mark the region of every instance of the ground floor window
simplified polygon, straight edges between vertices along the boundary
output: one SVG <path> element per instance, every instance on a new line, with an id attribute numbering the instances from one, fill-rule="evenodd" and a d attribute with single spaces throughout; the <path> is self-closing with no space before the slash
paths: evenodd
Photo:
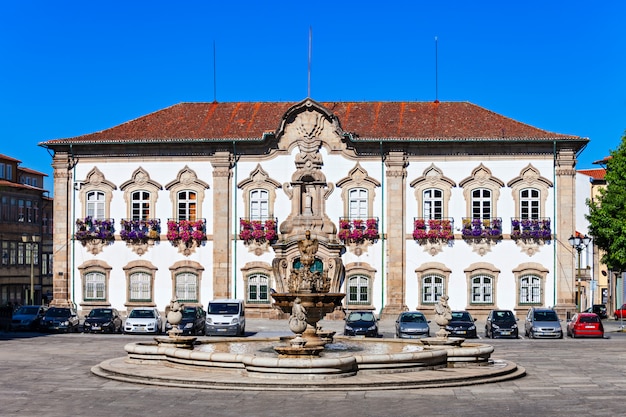
<path id="1" fill-rule="evenodd" d="M 84 301 L 106 301 L 106 277 L 104 273 L 100 272 L 89 272 L 85 274 L 84 285 Z"/>
<path id="2" fill-rule="evenodd" d="M 520 278 L 519 295 L 519 304 L 541 304 L 541 280 L 539 277 L 532 275 L 525 275 Z"/>
<path id="3" fill-rule="evenodd" d="M 184 272 L 176 275 L 175 278 L 175 291 L 176 299 L 181 302 L 198 302 L 198 277 L 196 274 L 188 272 Z"/>
<path id="4" fill-rule="evenodd" d="M 130 282 L 129 289 L 130 287 L 129 301 L 134 302 L 148 302 L 152 301 L 152 277 L 149 273 L 145 272 L 134 272 L 129 277 Z"/>
<path id="5" fill-rule="evenodd" d="M 369 277 L 362 275 L 356 275 L 349 278 L 347 282 L 347 290 L 348 294 L 347 305 L 368 305 L 371 303 L 370 294 L 370 281 Z"/>
<path id="6" fill-rule="evenodd" d="M 269 279 L 266 275 L 262 274 L 253 274 L 248 277 L 247 288 L 247 302 L 257 304 L 264 304 L 269 303 Z"/>
<path id="7" fill-rule="evenodd" d="M 471 279 L 471 303 L 476 304 L 489 304 L 493 303 L 493 278 L 485 275 L 479 275 L 481 276 L 476 276 Z"/>
<path id="8" fill-rule="evenodd" d="M 435 304 L 444 293 L 444 277 L 437 275 L 429 275 L 422 278 L 422 304 Z"/>

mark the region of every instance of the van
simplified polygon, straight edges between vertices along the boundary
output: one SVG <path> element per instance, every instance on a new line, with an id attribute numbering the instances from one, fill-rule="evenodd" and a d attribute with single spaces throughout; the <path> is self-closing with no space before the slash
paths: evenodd
<path id="1" fill-rule="evenodd" d="M 243 336 L 245 333 L 245 310 L 243 300 L 231 299 L 216 299 L 208 303 L 206 319 L 206 335 L 210 336 L 223 335 Z"/>

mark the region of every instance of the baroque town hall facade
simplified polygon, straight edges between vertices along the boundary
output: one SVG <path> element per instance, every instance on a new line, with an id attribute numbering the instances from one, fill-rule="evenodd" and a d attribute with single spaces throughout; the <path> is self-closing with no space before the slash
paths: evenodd
<path id="1" fill-rule="evenodd" d="M 203 305 L 216 298 L 243 298 L 250 317 L 280 317 L 272 305 L 272 291 L 284 292 L 283 279 L 299 263 L 297 245 L 307 231 L 321 244 L 313 267 L 340 279 L 346 309 L 370 309 L 390 318 L 407 309 L 419 309 L 430 315 L 440 295 L 447 294 L 453 309 L 466 309 L 481 318 L 492 308 L 508 308 L 521 315 L 531 306 L 553 306 L 567 312 L 576 306 L 575 257 L 566 239 L 575 231 L 576 201 L 576 157 L 589 139 L 544 131 L 465 102 L 316 102 L 308 98 L 300 102 L 180 103 L 103 131 L 72 138 L 50 140 L 40 144 L 54 152 L 54 305 L 76 303 L 83 312 L 102 305 L 128 310 L 136 306 L 156 306 L 163 311 L 174 296 L 185 303 Z"/>

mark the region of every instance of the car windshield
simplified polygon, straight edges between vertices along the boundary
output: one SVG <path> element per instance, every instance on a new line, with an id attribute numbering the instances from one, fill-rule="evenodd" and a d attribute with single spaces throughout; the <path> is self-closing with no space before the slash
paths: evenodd
<path id="1" fill-rule="evenodd" d="M 514 316 L 512 312 L 510 311 L 498 311 L 494 312 L 494 319 L 501 320 L 514 320 Z"/>
<path id="2" fill-rule="evenodd" d="M 558 317 L 556 313 L 553 311 L 536 311 L 534 314 L 534 320 L 537 321 L 558 321 Z"/>
<path id="3" fill-rule="evenodd" d="M 413 314 L 409 313 L 407 314 L 403 314 L 400 321 L 404 323 L 424 323 L 427 321 L 426 320 L 423 314 Z"/>
<path id="4" fill-rule="evenodd" d="M 46 317 L 69 317 L 70 315 L 70 311 L 69 309 L 57 308 L 50 308 L 46 314 Z"/>
<path id="5" fill-rule="evenodd" d="M 109 317 L 113 314 L 111 309 L 95 309 L 90 312 L 88 317 L 94 318 L 101 317 Z"/>
<path id="6" fill-rule="evenodd" d="M 225 303 L 209 303 L 208 312 L 210 314 L 238 314 L 239 310 L 239 303 L 229 303 L 223 302 Z"/>
<path id="7" fill-rule="evenodd" d="M 452 320 L 457 321 L 472 321 L 471 315 L 467 312 L 452 312 L 451 314 L 452 316 Z"/>
<path id="8" fill-rule="evenodd" d="M 153 318 L 156 316 L 155 315 L 154 311 L 150 310 L 132 310 L 130 314 L 129 313 L 129 318 Z"/>
<path id="9" fill-rule="evenodd" d="M 350 321 L 374 321 L 374 317 L 373 313 L 367 312 L 360 313 L 358 312 L 354 312 L 350 313 L 347 320 Z"/>
<path id="10" fill-rule="evenodd" d="M 15 313 L 15 315 L 34 315 L 38 314 L 39 308 L 40 307 L 32 306 L 21 306 Z"/>

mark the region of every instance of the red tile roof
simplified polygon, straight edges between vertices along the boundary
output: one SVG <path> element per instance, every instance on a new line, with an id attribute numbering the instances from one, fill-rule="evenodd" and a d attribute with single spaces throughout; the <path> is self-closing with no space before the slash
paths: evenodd
<path id="1" fill-rule="evenodd" d="M 597 168 L 595 169 L 590 169 L 578 170 L 579 173 L 586 175 L 594 179 L 598 180 L 602 180 L 605 178 L 606 170 L 603 168 Z"/>
<path id="2" fill-rule="evenodd" d="M 325 102 L 320 104 L 337 117 L 344 131 L 353 133 L 356 140 L 378 139 L 395 140 L 420 140 L 433 141 L 478 139 L 491 140 L 579 140 L 586 143 L 589 139 L 545 131 L 516 121 L 468 102 Z M 180 103 L 102 131 L 71 138 L 50 140 L 41 145 L 106 143 L 217 140 L 259 140 L 266 132 L 276 132 L 287 111 L 298 103 L 288 102 L 234 102 L 214 103 Z"/>

